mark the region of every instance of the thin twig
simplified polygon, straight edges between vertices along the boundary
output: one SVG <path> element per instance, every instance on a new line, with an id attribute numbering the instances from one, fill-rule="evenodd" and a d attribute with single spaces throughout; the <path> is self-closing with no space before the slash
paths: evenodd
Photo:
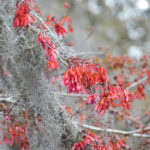
<path id="1" fill-rule="evenodd" d="M 90 55 L 98 55 L 103 56 L 107 55 L 103 52 L 83 52 L 79 53 L 76 53 L 77 56 Z"/>
<path id="2" fill-rule="evenodd" d="M 52 94 L 57 95 L 64 96 L 77 97 L 88 97 L 88 95 L 84 94 L 74 94 L 70 93 L 70 94 L 63 92 L 51 92 Z"/>
<path id="3" fill-rule="evenodd" d="M 141 83 L 142 83 L 148 79 L 148 77 L 146 75 L 145 77 L 141 79 L 138 81 L 134 82 L 129 86 L 126 88 L 128 90 L 136 86 Z"/>

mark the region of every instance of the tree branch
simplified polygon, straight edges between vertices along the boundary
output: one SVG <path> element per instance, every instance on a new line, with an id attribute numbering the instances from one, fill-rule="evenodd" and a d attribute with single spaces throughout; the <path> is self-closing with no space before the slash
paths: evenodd
<path id="1" fill-rule="evenodd" d="M 143 82 L 147 80 L 148 78 L 146 75 L 145 77 L 141 79 L 138 81 L 134 82 L 129 86 L 126 88 L 128 90 L 134 87 Z"/>
<path id="2" fill-rule="evenodd" d="M 84 94 L 71 94 L 73 93 L 69 94 L 64 92 L 51 92 L 52 94 L 57 95 L 64 96 L 77 97 L 88 97 L 88 95 Z"/>
<path id="3" fill-rule="evenodd" d="M 150 138 L 150 135 L 146 134 L 142 134 L 139 132 L 145 131 L 149 131 L 150 129 L 150 128 L 138 129 L 139 130 L 127 131 L 114 129 L 106 128 L 105 129 L 98 127 L 85 124 L 81 124 L 80 126 L 80 123 L 76 122 L 74 122 L 75 124 L 84 128 L 86 128 L 92 130 L 101 132 L 105 132 L 117 134 L 126 135 L 126 136 L 129 135 L 135 137 L 141 137 Z"/>
<path id="4" fill-rule="evenodd" d="M 16 101 L 16 99 L 9 95 L 5 94 L 0 94 L 0 102 L 3 101 L 10 103 L 15 103 Z"/>

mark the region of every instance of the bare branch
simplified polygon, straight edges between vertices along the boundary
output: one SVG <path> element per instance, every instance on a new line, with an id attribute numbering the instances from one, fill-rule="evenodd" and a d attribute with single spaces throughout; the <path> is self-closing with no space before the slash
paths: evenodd
<path id="1" fill-rule="evenodd" d="M 126 88 L 128 90 L 134 87 L 143 82 L 147 80 L 148 78 L 146 75 L 145 77 L 141 79 L 138 81 L 134 82 L 129 86 Z"/>
<path id="2" fill-rule="evenodd" d="M 0 94 L 0 102 L 3 101 L 11 103 L 15 103 L 16 102 L 16 98 L 15 100 L 12 96 L 5 94 Z"/>
<path id="3" fill-rule="evenodd" d="M 51 92 L 52 94 L 57 95 L 64 96 L 77 97 L 88 97 L 88 95 L 84 94 L 70 94 L 63 92 Z"/>
<path id="4" fill-rule="evenodd" d="M 149 131 L 150 129 L 150 128 L 138 129 L 139 130 L 129 131 L 119 130 L 115 129 L 105 128 L 106 129 L 98 127 L 85 124 L 83 124 L 79 125 L 81 124 L 77 122 L 73 122 L 79 126 L 81 126 L 81 127 L 96 131 L 103 132 L 105 132 L 117 134 L 126 135 L 126 136 L 129 135 L 135 137 L 141 137 L 150 138 L 150 135 L 146 134 L 145 134 L 138 133 L 144 131 Z"/>
<path id="5" fill-rule="evenodd" d="M 78 56 L 86 57 L 87 56 L 92 56 L 90 55 L 95 56 L 93 55 L 100 56 L 107 56 L 107 54 L 103 52 L 83 52 L 75 54 Z"/>
<path id="6" fill-rule="evenodd" d="M 76 54 L 79 56 L 82 55 L 80 56 L 85 55 L 106 55 L 106 53 L 102 52 L 81 52 Z"/>

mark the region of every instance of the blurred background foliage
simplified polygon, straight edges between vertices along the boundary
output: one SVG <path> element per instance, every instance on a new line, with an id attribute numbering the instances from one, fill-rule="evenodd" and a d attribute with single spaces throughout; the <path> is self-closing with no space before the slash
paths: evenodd
<path id="1" fill-rule="evenodd" d="M 111 53 L 118 55 L 127 54 L 132 57 L 139 59 L 144 53 L 149 54 L 150 40 L 150 29 L 149 31 L 150 23 L 150 0 L 38 0 L 38 5 L 42 11 L 42 15 L 46 18 L 47 15 L 55 16 L 59 18 L 64 15 L 68 15 L 72 18 L 74 30 L 75 30 L 73 34 L 68 36 L 66 39 L 74 44 L 74 49 L 78 52 L 93 52 L 99 51 L 101 47 L 105 49 L 110 49 Z M 70 5 L 70 9 L 66 10 L 64 7 L 65 2 Z"/>

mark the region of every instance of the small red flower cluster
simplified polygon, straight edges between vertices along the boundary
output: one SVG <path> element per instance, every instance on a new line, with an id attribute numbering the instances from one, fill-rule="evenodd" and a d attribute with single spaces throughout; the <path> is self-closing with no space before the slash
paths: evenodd
<path id="1" fill-rule="evenodd" d="M 135 92 L 135 97 L 138 99 L 143 100 L 141 99 L 146 99 L 145 93 L 144 92 L 144 88 L 145 90 L 144 84 L 140 84 L 137 86 L 137 90 Z"/>
<path id="2" fill-rule="evenodd" d="M 97 94 L 95 93 L 93 94 L 88 96 L 88 104 L 95 104 L 97 99 Z"/>
<path id="3" fill-rule="evenodd" d="M 17 3 L 16 7 L 17 7 L 16 13 L 15 13 L 13 21 L 13 27 L 21 27 L 19 28 L 25 27 L 27 28 L 29 24 L 30 23 L 34 21 L 34 17 L 30 14 L 29 15 L 30 9 L 27 3 L 23 2 L 20 4 Z"/>
<path id="4" fill-rule="evenodd" d="M 78 64 L 75 65 L 75 67 L 71 66 L 64 74 L 63 81 L 64 84 L 67 88 L 67 92 L 69 93 L 73 93 L 71 92 L 77 93 L 82 92 L 82 93 L 90 91 L 91 87 L 95 85 L 97 83 L 102 84 L 106 82 L 108 78 L 107 77 L 106 71 L 104 67 L 102 66 L 97 67 L 96 65 L 89 63 L 88 64 L 84 63 L 82 65 Z"/>
<path id="5" fill-rule="evenodd" d="M 86 149 L 86 145 L 89 145 L 90 144 L 92 148 L 96 143 L 96 146 L 99 141 L 100 140 L 98 136 L 97 136 L 93 133 L 88 131 L 85 136 L 81 137 L 84 139 L 80 142 L 78 142 L 75 144 L 74 145 L 72 148 L 72 150 L 85 150 Z"/>
<path id="6" fill-rule="evenodd" d="M 72 21 L 70 17 L 69 16 L 65 16 L 59 21 L 58 22 L 57 18 L 49 16 L 48 15 L 46 22 L 45 20 L 45 24 L 46 24 L 51 28 L 52 27 L 52 23 L 55 23 L 54 27 L 55 29 L 55 31 L 59 37 L 61 34 L 64 39 L 64 34 L 68 34 L 67 33 L 66 29 L 61 25 L 67 24 L 68 28 L 68 31 L 72 33 L 74 31 L 72 25 Z"/>
<path id="7" fill-rule="evenodd" d="M 110 138 L 107 143 L 107 145 L 102 138 L 102 140 L 100 140 L 100 138 L 98 136 L 93 133 L 89 131 L 86 131 L 88 132 L 84 134 L 87 134 L 82 137 L 83 140 L 79 142 L 78 142 L 75 144 L 74 145 L 72 148 L 72 150 L 86 150 L 86 146 L 90 146 L 90 149 L 93 150 L 122 150 L 122 147 L 125 147 L 124 140 L 122 139 L 119 140 L 115 137 L 113 137 L 112 141 Z"/>
<path id="8" fill-rule="evenodd" d="M 50 29 L 52 26 L 52 22 L 56 22 L 53 20 L 56 18 L 49 16 L 51 15 L 47 16 L 47 21 L 46 19 L 45 24 L 49 26 Z"/>
<path id="9" fill-rule="evenodd" d="M 22 112 L 24 119 L 24 124 L 19 122 L 19 121 L 16 120 L 13 116 L 8 114 L 8 112 L 7 108 L 4 104 L 0 103 L 0 108 L 1 106 L 2 110 L 5 114 L 5 120 L 1 120 L 1 124 L 4 128 L 5 129 L 3 133 L 3 139 L 1 143 L 2 144 L 9 144 L 11 146 L 15 143 L 17 143 L 19 145 L 19 149 L 21 150 L 25 149 L 29 149 L 29 143 L 27 135 L 28 119 L 28 115 L 27 117 L 25 112 Z"/>
<path id="10" fill-rule="evenodd" d="M 29 149 L 29 142 L 27 136 L 26 137 L 27 131 L 27 127 L 25 126 L 21 126 L 21 125 L 16 123 L 15 125 L 15 123 L 11 123 L 10 125 L 9 123 L 8 132 L 8 136 L 4 135 L 3 140 L 3 141 L 5 144 L 9 144 L 11 147 L 14 143 L 15 141 L 18 145 L 19 143 L 19 149 Z"/>
<path id="11" fill-rule="evenodd" d="M 120 56 L 112 56 L 111 52 L 110 54 L 109 52 L 107 59 L 104 61 L 108 62 L 109 67 L 111 68 L 109 69 L 116 69 L 121 68 L 119 69 L 126 67 L 124 66 L 128 65 L 136 63 L 130 58 L 126 55 Z"/>
<path id="12" fill-rule="evenodd" d="M 69 16 L 65 16 L 61 19 L 60 24 L 63 25 L 64 23 L 67 24 L 68 28 L 68 31 L 72 33 L 74 30 L 72 26 L 72 20 Z"/>
<path id="13" fill-rule="evenodd" d="M 136 96 L 127 90 L 122 90 L 124 91 L 120 92 L 120 100 L 121 98 L 120 102 L 120 106 L 124 108 L 124 109 L 128 109 L 129 110 L 130 109 L 130 105 L 133 100 L 135 97 Z"/>
<path id="14" fill-rule="evenodd" d="M 45 54 L 46 58 L 48 61 L 46 68 L 50 70 L 55 69 L 59 68 L 58 67 L 58 63 L 56 59 L 56 55 L 55 53 L 56 51 L 54 43 L 53 45 L 49 37 L 41 35 L 43 34 L 41 33 L 39 33 L 38 36 L 37 41 L 39 45 L 40 48 L 40 44 L 42 46 L 43 50 L 46 50 Z"/>
<path id="15" fill-rule="evenodd" d="M 105 94 L 103 94 L 102 97 L 97 103 L 95 107 L 95 110 L 96 112 L 97 110 L 99 117 L 104 109 L 104 112 L 109 108 L 110 104 L 111 100 L 110 102 L 111 98 L 110 100 L 109 95 Z"/>
<path id="16" fill-rule="evenodd" d="M 111 85 L 107 85 L 109 86 L 104 86 L 102 87 L 104 92 L 101 96 L 100 94 L 100 100 L 96 103 L 95 110 L 96 112 L 97 110 L 99 117 L 101 114 L 103 110 L 105 114 L 107 108 L 108 110 L 110 105 L 114 106 L 118 106 L 116 105 L 123 107 L 125 109 L 130 109 L 130 105 L 134 97 L 134 95 L 128 91 L 123 89 L 122 88 L 121 86 Z"/>
<path id="17" fill-rule="evenodd" d="M 61 34 L 64 38 L 64 34 L 67 34 L 66 30 L 65 30 L 59 22 L 55 23 L 55 30 L 58 36 Z"/>

